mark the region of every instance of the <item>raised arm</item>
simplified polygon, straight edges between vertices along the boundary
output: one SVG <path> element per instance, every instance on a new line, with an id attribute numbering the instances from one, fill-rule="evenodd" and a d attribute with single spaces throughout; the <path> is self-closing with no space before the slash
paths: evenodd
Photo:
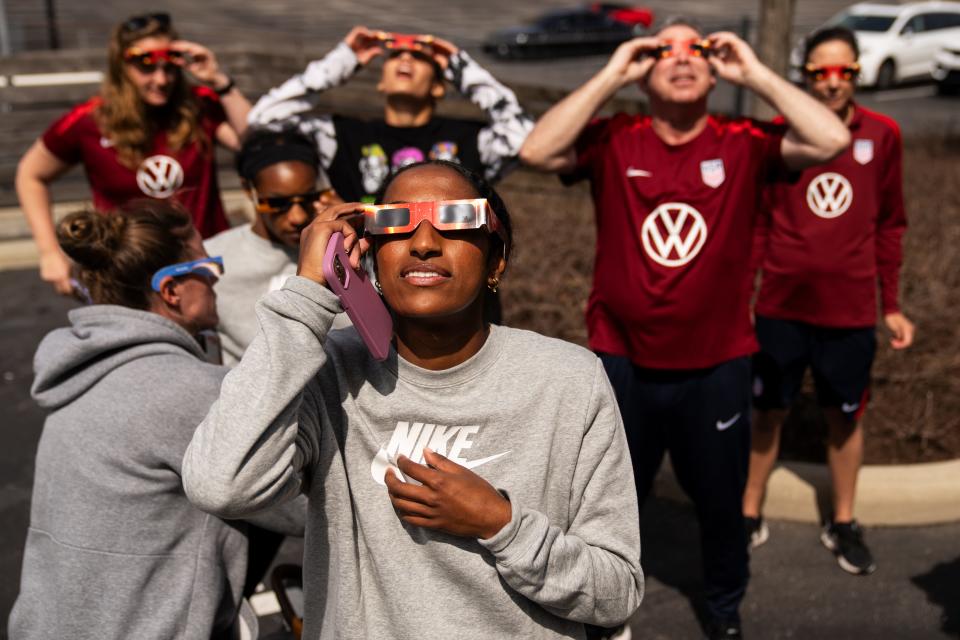
<path id="1" fill-rule="evenodd" d="M 43 280 L 52 284 L 58 293 L 68 296 L 72 291 L 70 280 L 70 262 L 60 247 L 56 237 L 49 186 L 51 182 L 68 170 L 72 166 L 57 158 L 38 138 L 21 159 L 16 172 L 15 185 L 21 208 L 29 225 L 38 249 L 40 260 L 40 275 Z"/>
<path id="2" fill-rule="evenodd" d="M 228 120 L 220 128 L 229 127 L 233 132 L 218 130 L 217 135 L 218 142 L 234 150 L 239 150 L 239 140 L 247 128 L 247 120 L 251 107 L 249 100 L 234 86 L 232 80 L 221 67 L 214 53 L 206 47 L 197 43 L 181 40 L 173 43 L 173 47 L 187 54 L 184 67 L 188 73 L 200 82 L 217 92 Z"/>
<path id="3" fill-rule="evenodd" d="M 639 80 L 648 73 L 654 62 L 652 58 L 640 55 L 645 51 L 655 49 L 659 43 L 655 38 L 636 38 L 620 45 L 604 68 L 579 88 L 548 110 L 539 120 L 520 150 L 520 159 L 526 165 L 545 171 L 561 173 L 568 173 L 575 167 L 576 159 L 575 144 L 580 134 L 601 107 L 621 88 Z"/>
<path id="4" fill-rule="evenodd" d="M 318 455 L 320 427 L 326 413 L 319 392 L 313 393 L 310 384 L 327 359 L 323 346 L 334 317 L 341 310 L 338 298 L 325 287 L 320 262 L 332 231 L 342 231 L 347 238 L 346 245 L 355 249 L 351 262 L 353 267 L 359 266 L 359 246 L 356 233 L 348 222 L 341 220 L 325 221 L 317 220 L 303 232 L 299 276 L 288 279 L 283 288 L 264 297 L 256 306 L 260 329 L 238 366 L 225 376 L 218 399 L 197 429 L 184 455 L 182 476 L 187 497 L 201 509 L 225 518 L 249 517 L 291 499 L 302 490 L 304 471 L 310 468 Z"/>
<path id="5" fill-rule="evenodd" d="M 850 144 L 850 132 L 840 119 L 827 107 L 805 92 L 778 75 L 759 61 L 749 45 L 733 33 L 720 32 L 707 36 L 714 53 L 707 58 L 720 77 L 730 82 L 747 87 L 767 102 L 783 116 L 789 128 L 782 141 L 781 154 L 788 168 L 798 170 L 828 161 L 838 155 Z"/>
<path id="6" fill-rule="evenodd" d="M 498 81 L 464 51 L 445 41 L 437 39 L 438 43 L 449 51 L 444 74 L 447 81 L 484 112 L 491 123 L 478 133 L 478 148 L 486 179 L 493 181 L 501 178 L 515 166 L 522 146 L 534 125 L 532 118 L 521 107 L 514 92 Z"/>
<path id="7" fill-rule="evenodd" d="M 309 63 L 303 72 L 292 77 L 260 98 L 249 115 L 250 125 L 264 126 L 274 122 L 291 119 L 315 107 L 322 92 L 343 84 L 360 68 L 367 64 L 382 52 L 374 33 L 361 25 L 353 28 L 341 42 L 324 57 Z"/>

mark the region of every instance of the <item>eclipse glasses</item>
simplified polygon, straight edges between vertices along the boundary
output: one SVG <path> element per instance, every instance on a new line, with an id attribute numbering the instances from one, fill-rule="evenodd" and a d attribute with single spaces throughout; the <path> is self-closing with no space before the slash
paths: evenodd
<path id="1" fill-rule="evenodd" d="M 458 231 L 484 229 L 491 233 L 498 233 L 506 246 L 508 242 L 506 231 L 485 198 L 472 199 L 375 205 L 365 205 L 363 209 L 365 230 L 373 235 L 385 235 L 413 233 L 422 221 L 428 221 L 437 231 Z"/>
<path id="2" fill-rule="evenodd" d="M 433 35 L 412 34 L 404 34 L 380 31 L 375 35 L 376 39 L 380 41 L 385 49 L 392 54 L 407 51 L 420 52 L 431 56 L 435 52 L 434 41 Z"/>
<path id="3" fill-rule="evenodd" d="M 645 52 L 646 55 L 657 60 L 673 57 L 677 54 L 679 50 L 686 50 L 689 56 L 698 57 L 705 57 L 709 56 L 712 50 L 710 42 L 705 39 L 692 39 L 684 41 L 678 41 L 665 43 L 651 50 Z"/>
<path id="4" fill-rule="evenodd" d="M 836 77 L 843 80 L 850 81 L 856 80 L 860 72 L 860 65 L 856 63 L 846 65 L 823 65 L 819 66 L 811 64 L 806 64 L 802 69 L 805 76 L 812 81 L 821 81 L 829 78 Z"/>
<path id="5" fill-rule="evenodd" d="M 133 47 L 126 50 L 124 54 L 124 61 L 134 66 L 143 73 L 151 73 L 157 69 L 161 62 L 165 65 L 181 66 L 189 61 L 189 57 L 187 53 L 176 49 L 167 48 L 146 50 Z"/>

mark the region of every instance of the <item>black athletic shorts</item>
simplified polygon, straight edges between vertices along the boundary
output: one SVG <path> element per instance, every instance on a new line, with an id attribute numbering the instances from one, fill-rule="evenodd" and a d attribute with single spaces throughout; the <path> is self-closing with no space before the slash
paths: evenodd
<path id="1" fill-rule="evenodd" d="M 876 328 L 828 328 L 797 321 L 774 319 L 757 316 L 755 328 L 761 351 L 753 357 L 754 405 L 758 410 L 788 408 L 798 395 L 806 368 L 811 368 L 815 383 L 818 402 L 822 407 L 837 407 L 849 419 L 858 419 L 865 409 L 869 395 L 870 373 L 876 350 Z"/>

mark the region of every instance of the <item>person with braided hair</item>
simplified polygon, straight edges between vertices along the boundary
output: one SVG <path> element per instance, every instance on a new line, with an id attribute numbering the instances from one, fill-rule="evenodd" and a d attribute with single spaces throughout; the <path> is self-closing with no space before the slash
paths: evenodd
<path id="1" fill-rule="evenodd" d="M 9 636 L 18 640 L 49 638 L 190 638 L 230 637 L 243 625 L 255 630 L 257 621 L 241 598 L 248 561 L 247 522 L 221 520 L 194 508 L 186 498 L 181 480 L 183 456 L 196 425 L 215 401 L 226 368 L 206 363 L 195 335 L 218 324 L 213 284 L 224 269 L 220 258 L 208 256 L 186 210 L 174 203 L 144 200 L 125 205 L 114 217 L 90 210 L 70 214 L 56 227 L 59 245 L 79 269 L 79 278 L 93 303 L 69 312 L 70 325 L 47 334 L 36 352 L 33 398 L 48 413 L 37 452 L 30 521 L 25 547 L 19 594 L 9 620 Z M 305 503 L 294 501 L 290 506 L 249 518 L 249 522 L 293 535 L 302 535 Z"/>

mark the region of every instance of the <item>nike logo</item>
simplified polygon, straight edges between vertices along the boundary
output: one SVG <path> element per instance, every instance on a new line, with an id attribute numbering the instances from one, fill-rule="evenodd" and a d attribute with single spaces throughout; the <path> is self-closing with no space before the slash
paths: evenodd
<path id="1" fill-rule="evenodd" d="M 847 413 L 852 413 L 856 411 L 860 407 L 860 403 L 842 403 L 841 408 L 842 412 Z"/>
<path id="2" fill-rule="evenodd" d="M 489 456 L 468 461 L 463 454 L 474 445 L 473 438 L 480 430 L 480 425 L 458 426 L 448 426 L 419 422 L 398 421 L 388 443 L 381 446 L 371 462 L 371 475 L 378 484 L 384 485 L 384 475 L 388 469 L 393 469 L 399 479 L 413 482 L 404 476 L 396 466 L 396 459 L 402 455 L 419 464 L 425 464 L 423 450 L 428 448 L 458 464 L 469 469 L 475 469 L 510 453 L 506 451 Z"/>
<path id="3" fill-rule="evenodd" d="M 630 178 L 635 177 L 652 177 L 652 173 L 646 170 L 636 169 L 632 167 L 628 167 L 626 171 L 626 177 Z"/>
<path id="4" fill-rule="evenodd" d="M 741 416 L 741 412 L 737 412 L 733 417 L 726 421 L 722 421 L 718 420 L 716 423 L 716 427 L 718 431 L 724 431 L 730 427 L 739 420 Z"/>
<path id="5" fill-rule="evenodd" d="M 475 460 L 462 463 L 462 467 L 463 466 L 468 469 L 474 469 L 482 465 L 492 461 L 505 455 L 511 452 L 507 451 L 498 454 Z"/>

